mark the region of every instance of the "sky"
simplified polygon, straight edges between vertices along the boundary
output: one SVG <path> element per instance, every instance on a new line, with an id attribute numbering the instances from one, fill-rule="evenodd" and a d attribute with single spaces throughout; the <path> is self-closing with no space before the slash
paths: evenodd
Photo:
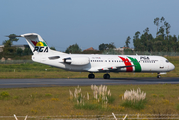
<path id="1" fill-rule="evenodd" d="M 98 50 L 98 46 L 103 43 L 108 44 L 113 42 L 116 47 L 123 47 L 128 36 L 132 37 L 130 41 L 131 42 L 130 47 L 133 47 L 133 38 L 134 34 L 138 31 L 142 33 L 148 27 L 151 34 L 155 37 L 157 30 L 157 28 L 153 21 L 157 17 L 161 18 L 163 16 L 167 22 L 171 25 L 170 31 L 170 35 L 179 35 L 179 14 L 178 16 L 179 8 L 179 0 L 0 0 L 0 45 L 3 41 L 8 39 L 6 35 L 14 34 L 19 35 L 27 33 L 36 33 L 42 36 L 42 37 L 47 43 L 49 47 L 54 47 L 60 51 L 65 51 L 69 46 L 77 43 L 82 50 L 92 47 Z M 18 42 L 14 42 L 13 44 L 17 45 L 27 44 L 24 38 L 20 38 Z"/>

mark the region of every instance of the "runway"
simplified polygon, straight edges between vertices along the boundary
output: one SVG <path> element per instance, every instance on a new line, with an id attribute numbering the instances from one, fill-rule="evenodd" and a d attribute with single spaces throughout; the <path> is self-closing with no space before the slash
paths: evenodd
<path id="1" fill-rule="evenodd" d="M 179 84 L 179 78 L 163 78 L 159 79 L 155 78 L 113 78 L 109 79 L 0 79 L 0 88 L 20 88 L 37 87 L 43 87 L 60 86 L 78 86 L 76 85 L 84 86 L 93 85 L 91 84 L 100 85 L 114 85 L 131 84 Z"/>

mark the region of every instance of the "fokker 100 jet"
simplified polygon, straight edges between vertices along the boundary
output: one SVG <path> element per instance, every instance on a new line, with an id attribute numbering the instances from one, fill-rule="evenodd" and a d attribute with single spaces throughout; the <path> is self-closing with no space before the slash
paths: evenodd
<path id="1" fill-rule="evenodd" d="M 94 72 L 95 73 L 105 73 L 103 77 L 105 79 L 110 79 L 110 77 L 109 73 L 112 72 L 141 72 L 154 73 L 158 73 L 157 78 L 158 78 L 162 77 L 160 75 L 173 70 L 175 69 L 175 66 L 171 63 L 165 58 L 160 56 L 156 56 L 136 55 L 109 55 L 89 54 L 68 54 L 50 49 L 46 42 L 43 40 L 41 36 L 35 33 L 29 33 L 18 36 L 19 37 L 24 37 L 29 45 L 33 53 L 32 58 L 33 61 L 52 66 L 66 70 L 80 72 L 89 72 L 88 78 L 92 78 L 91 79 L 95 78 Z"/>

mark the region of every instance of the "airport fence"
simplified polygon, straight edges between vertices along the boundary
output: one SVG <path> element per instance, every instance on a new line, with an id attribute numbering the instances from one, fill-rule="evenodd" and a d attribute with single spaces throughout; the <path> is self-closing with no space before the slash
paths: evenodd
<path id="1" fill-rule="evenodd" d="M 26 120 L 32 120 L 30 119 L 37 120 L 48 120 L 46 119 L 55 120 L 68 120 L 66 119 L 75 120 L 85 120 L 83 119 L 90 120 L 113 120 L 111 119 L 116 120 L 179 120 L 179 114 L 116 114 L 112 113 L 111 115 L 68 115 L 52 116 L 15 116 L 17 115 L 11 116 L 0 116 L 0 119 L 8 120 L 13 119 L 18 120 L 18 118 Z"/>

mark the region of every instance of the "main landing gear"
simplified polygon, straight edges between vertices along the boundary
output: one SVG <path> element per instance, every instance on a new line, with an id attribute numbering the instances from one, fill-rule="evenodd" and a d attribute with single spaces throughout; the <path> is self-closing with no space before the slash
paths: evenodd
<path id="1" fill-rule="evenodd" d="M 89 79 L 94 79 L 95 77 L 96 76 L 92 73 L 91 72 L 88 76 Z"/>
<path id="2" fill-rule="evenodd" d="M 89 79 L 94 79 L 95 77 L 96 76 L 92 73 L 91 72 L 88 76 Z M 105 79 L 110 79 L 110 75 L 108 74 L 104 74 L 103 77 Z"/>
<path id="3" fill-rule="evenodd" d="M 104 74 L 103 77 L 105 79 L 110 79 L 110 75 L 108 74 Z"/>

